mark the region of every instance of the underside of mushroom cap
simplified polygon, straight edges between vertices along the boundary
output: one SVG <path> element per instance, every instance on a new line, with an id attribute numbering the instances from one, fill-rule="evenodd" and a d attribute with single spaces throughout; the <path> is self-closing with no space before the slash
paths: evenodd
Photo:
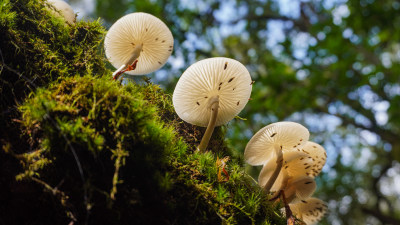
<path id="1" fill-rule="evenodd" d="M 276 157 L 275 150 L 276 146 L 282 146 L 282 152 L 288 151 L 295 150 L 302 147 L 309 139 L 309 130 L 300 124 L 293 122 L 279 122 L 271 124 L 259 130 L 251 139 L 247 145 L 244 154 L 246 162 L 252 165 L 261 165 L 265 163 L 270 159 Z"/>
<path id="2" fill-rule="evenodd" d="M 304 176 L 295 178 L 289 180 L 287 186 L 284 191 L 287 199 L 288 199 L 289 203 L 295 203 L 308 198 L 313 194 L 316 189 L 316 183 L 314 179 L 310 177 L 306 176 Z"/>
<path id="3" fill-rule="evenodd" d="M 136 47 L 141 46 L 140 56 L 137 58 L 138 62 L 136 66 L 135 70 L 127 71 L 126 74 L 137 75 L 144 75 L 155 71 L 163 66 L 167 61 L 173 50 L 173 37 L 171 32 L 165 24 L 161 20 L 154 16 L 146 13 L 131 13 L 121 18 L 114 23 L 109 30 L 106 35 L 104 44 L 105 48 L 106 57 L 115 68 L 119 68 L 123 65 L 130 61 Z M 133 62 L 128 63 L 132 64 Z"/>
<path id="4" fill-rule="evenodd" d="M 281 190 L 282 187 L 286 185 L 285 183 L 285 179 L 289 179 L 290 177 L 301 176 L 306 176 L 308 171 L 312 169 L 306 170 L 303 168 L 308 166 L 307 165 L 303 165 L 313 162 L 306 153 L 297 151 L 288 151 L 283 154 L 283 158 L 284 162 L 280 172 L 276 180 L 270 190 L 270 191 L 275 192 Z M 271 159 L 265 164 L 260 172 L 258 180 L 260 186 L 265 186 L 268 181 L 272 175 L 274 170 L 277 166 L 275 159 Z"/>
<path id="5" fill-rule="evenodd" d="M 180 118 L 189 123 L 199 126 L 207 127 L 211 114 L 211 104 L 219 98 L 219 103 L 218 114 L 216 122 L 216 127 L 225 124 L 234 118 L 242 110 L 249 100 L 252 88 L 252 83 L 250 75 L 245 66 L 239 62 L 233 59 L 221 57 L 216 57 L 202 60 L 197 62 L 189 67 L 182 75 L 177 84 L 173 94 L 173 103 L 175 110 Z"/>
<path id="6" fill-rule="evenodd" d="M 319 199 L 315 198 L 309 198 L 307 199 L 302 201 L 294 204 L 290 204 L 290 207 L 294 215 L 298 218 L 302 220 L 308 225 L 316 224 L 319 220 L 320 221 L 327 211 L 327 207 L 326 203 Z"/>
<path id="7" fill-rule="evenodd" d="M 61 0 L 48 0 L 47 2 L 52 5 L 55 9 L 59 11 L 60 12 L 55 12 L 54 10 L 54 15 L 59 16 L 61 13 L 61 15 L 68 23 L 73 24 L 75 23 L 75 14 L 71 6 L 67 3 Z"/>

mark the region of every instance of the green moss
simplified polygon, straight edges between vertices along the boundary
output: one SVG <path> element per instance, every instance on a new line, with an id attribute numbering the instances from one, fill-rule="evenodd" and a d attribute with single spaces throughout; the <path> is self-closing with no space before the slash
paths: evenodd
<path id="1" fill-rule="evenodd" d="M 15 109 L 16 104 L 20 103 L 32 91 L 39 87 L 45 86 L 58 79 L 70 76 L 90 74 L 97 75 L 102 75 L 108 72 L 105 68 L 104 57 L 98 50 L 105 32 L 99 21 L 89 22 L 82 21 L 72 25 L 67 25 L 63 19 L 52 15 L 43 0 L 8 0 L 0 2 L 0 113 L 0 133 L 3 138 L 2 142 L 11 142 L 14 149 L 18 143 L 12 143 L 17 138 L 14 130 L 18 125 L 11 120 L 20 117 Z"/>

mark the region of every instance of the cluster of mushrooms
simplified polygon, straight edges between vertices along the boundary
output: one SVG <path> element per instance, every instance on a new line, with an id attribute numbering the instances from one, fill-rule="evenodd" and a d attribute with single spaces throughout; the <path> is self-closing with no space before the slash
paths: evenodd
<path id="1" fill-rule="evenodd" d="M 295 224 L 293 215 L 307 224 L 313 224 L 320 220 L 327 211 L 327 205 L 319 199 L 310 197 L 316 189 L 316 183 L 314 179 L 321 171 L 326 161 L 326 153 L 323 147 L 309 140 L 309 131 L 303 126 L 294 122 L 277 122 L 264 127 L 253 136 L 246 147 L 244 155 L 247 163 L 254 166 L 263 165 L 258 180 L 259 184 L 270 197 L 270 201 L 278 201 L 282 199 L 289 224 Z M 191 124 L 207 128 L 197 149 L 201 152 L 205 152 L 215 126 L 224 125 L 238 115 L 248 102 L 254 82 L 245 66 L 236 60 L 223 57 L 215 57 L 199 61 L 189 67 L 180 77 L 173 94 L 173 104 L 176 112 L 181 119 Z M 173 50 L 173 37 L 171 32 L 161 20 L 149 14 L 140 12 L 126 15 L 115 22 L 107 32 L 104 43 L 106 56 L 110 63 L 117 69 L 112 75 L 113 79 L 117 79 L 124 73 L 132 75 L 143 75 L 156 71 L 165 64 Z"/>

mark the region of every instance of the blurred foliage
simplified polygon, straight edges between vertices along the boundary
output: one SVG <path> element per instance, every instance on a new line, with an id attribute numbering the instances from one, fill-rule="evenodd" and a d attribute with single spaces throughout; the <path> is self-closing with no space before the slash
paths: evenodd
<path id="1" fill-rule="evenodd" d="M 394 183 L 400 172 L 400 116 L 400 77 L 400 3 L 394 0 L 300 1 L 259 0 L 255 1 L 233 0 L 226 1 L 214 0 L 187 1 L 179 0 L 119 1 L 127 8 L 117 16 L 106 7 L 112 0 L 98 0 L 94 15 L 105 19 L 105 24 L 110 25 L 119 17 L 127 13 L 138 11 L 151 13 L 162 19 L 171 29 L 175 39 L 174 52 L 172 58 L 163 71 L 156 73 L 156 80 L 172 92 L 176 81 L 184 69 L 197 60 L 208 57 L 223 56 L 235 58 L 246 65 L 255 81 L 251 100 L 241 114 L 247 121 L 233 121 L 228 126 L 229 143 L 240 153 L 244 148 L 251 135 L 266 124 L 280 120 L 294 120 L 305 124 L 314 135 L 313 139 L 324 145 L 328 153 L 328 161 L 321 179 L 318 179 L 320 197 L 329 203 L 330 214 L 322 223 L 329 224 L 400 224 L 400 194 Z M 249 171 L 257 177 L 257 171 L 249 167 Z"/>

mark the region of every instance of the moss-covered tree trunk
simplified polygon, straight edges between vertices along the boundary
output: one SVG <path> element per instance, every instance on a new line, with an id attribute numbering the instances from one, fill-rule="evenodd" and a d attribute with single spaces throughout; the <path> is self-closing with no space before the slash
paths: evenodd
<path id="1" fill-rule="evenodd" d="M 251 177 L 244 173 L 240 157 L 235 157 L 224 142 L 224 128 L 219 128 L 212 138 L 208 153 L 194 152 L 204 130 L 185 123 L 176 116 L 171 101 L 171 96 L 166 94 L 158 86 L 147 81 L 142 84 L 131 84 L 123 85 L 111 79 L 111 72 L 106 68 L 101 45 L 105 30 L 98 21 L 92 22 L 81 21 L 70 26 L 61 18 L 54 18 L 42 0 L 5 0 L 0 5 L 0 94 L 1 101 L 0 140 L 2 147 L 0 154 L 0 224 L 117 224 L 283 224 L 284 220 L 280 217 L 279 206 L 272 205 Z M 229 180 L 221 176 L 218 159 L 230 156 L 226 169 L 230 176 Z"/>

